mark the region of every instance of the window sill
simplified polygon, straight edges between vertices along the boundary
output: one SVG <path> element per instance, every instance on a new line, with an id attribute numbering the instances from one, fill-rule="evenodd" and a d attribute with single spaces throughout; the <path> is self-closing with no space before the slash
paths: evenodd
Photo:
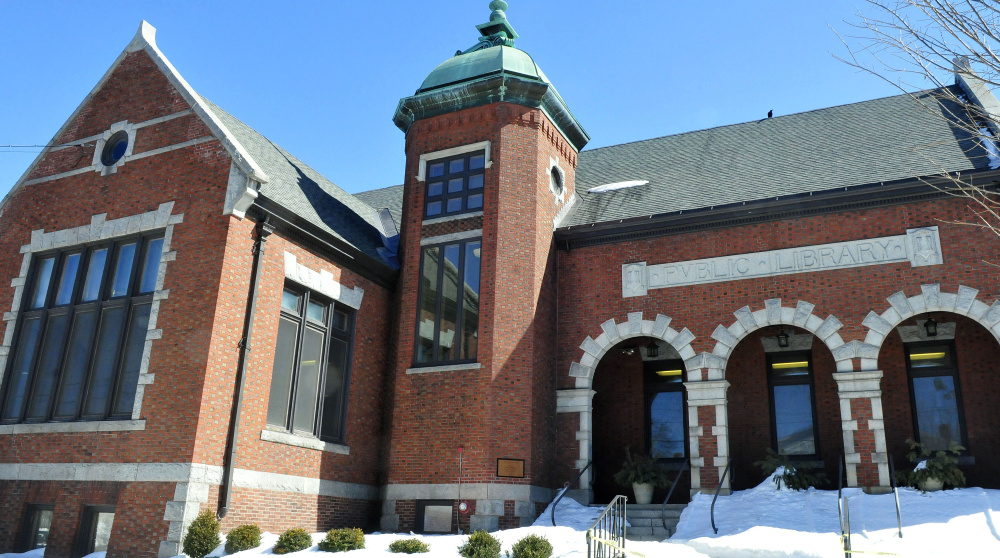
<path id="1" fill-rule="evenodd" d="M 447 222 L 458 220 L 480 217 L 484 215 L 483 211 L 477 211 L 473 212 L 470 212 L 434 218 L 426 219 L 422 220 L 422 225 L 424 226 Z"/>
<path id="2" fill-rule="evenodd" d="M 345 455 L 350 455 L 350 448 L 347 446 L 326 442 L 316 438 L 297 435 L 281 431 L 263 430 L 261 433 L 261 439 L 265 441 L 298 447 Z"/>
<path id="3" fill-rule="evenodd" d="M 424 374 L 442 372 L 451 372 L 481 369 L 483 364 L 477 362 L 473 363 L 439 366 L 417 367 L 406 370 L 406 375 Z"/>
<path id="4" fill-rule="evenodd" d="M 67 422 L 0 425 L 0 435 L 64 433 L 113 432 L 132 431 L 145 431 L 146 420 L 123 420 L 116 421 Z"/>

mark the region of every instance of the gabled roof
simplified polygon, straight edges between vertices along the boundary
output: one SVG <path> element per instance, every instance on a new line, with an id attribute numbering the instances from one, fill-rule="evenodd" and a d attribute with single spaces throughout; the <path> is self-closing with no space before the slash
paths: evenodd
<path id="1" fill-rule="evenodd" d="M 931 90 L 912 95 L 902 95 L 591 150 L 580 153 L 576 179 L 577 202 L 560 227 L 583 225 L 728 205 L 798 194 L 805 194 L 989 167 L 989 157 L 976 138 L 949 124 L 948 120 L 967 114 L 965 108 L 943 100 Z M 601 193 L 589 193 L 589 189 L 609 184 L 635 180 L 650 183 Z M 950 92 L 960 96 L 963 90 L 953 85 Z"/>
<path id="2" fill-rule="evenodd" d="M 382 261 L 377 249 L 383 246 L 381 234 L 381 224 L 376 210 L 345 191 L 324 176 L 301 161 L 210 101 L 205 100 L 206 104 L 267 174 L 270 181 L 260 184 L 259 195 L 291 211 L 301 218 L 377 260 Z"/>

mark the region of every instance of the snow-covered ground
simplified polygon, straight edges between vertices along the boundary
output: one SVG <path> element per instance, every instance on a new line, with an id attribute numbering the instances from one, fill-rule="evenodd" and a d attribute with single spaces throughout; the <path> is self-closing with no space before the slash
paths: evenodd
<path id="1" fill-rule="evenodd" d="M 718 498 L 715 515 L 719 533 L 713 534 L 710 517 L 711 495 L 699 495 L 684 511 L 674 536 L 663 542 L 627 542 L 626 548 L 647 558 L 762 557 L 831 558 L 844 556 L 839 535 L 836 491 L 800 491 L 778 490 L 769 478 L 758 487 Z M 1000 557 L 999 515 L 993 512 L 1000 503 L 1000 490 L 968 489 L 926 493 L 911 489 L 901 489 L 899 493 L 902 512 L 903 538 L 898 538 L 894 497 L 890 495 L 868 495 L 857 489 L 845 489 L 844 494 L 849 500 L 853 550 L 862 554 L 913 557 Z M 553 558 L 586 558 L 585 532 L 601 511 L 566 499 L 561 502 L 556 515 L 559 527 L 552 527 L 548 509 L 531 527 L 495 532 L 505 552 L 517 541 L 530 534 L 544 535 L 554 546 Z M 366 535 L 366 549 L 347 553 L 344 558 L 389 558 L 388 545 L 398 539 L 417 538 L 430 544 L 430 553 L 421 556 L 457 558 L 457 550 L 468 538 L 462 535 L 412 535 L 375 533 Z M 231 555 L 237 558 L 254 558 L 273 555 L 271 549 L 278 535 L 265 532 L 261 547 Z M 313 548 L 287 555 L 293 558 L 320 553 L 315 545 L 325 535 L 315 534 Z M 43 558 L 40 550 L 22 554 L 0 554 L 0 558 Z M 209 556 L 225 556 L 221 546 Z M 86 558 L 104 558 L 104 553 L 95 553 Z"/>

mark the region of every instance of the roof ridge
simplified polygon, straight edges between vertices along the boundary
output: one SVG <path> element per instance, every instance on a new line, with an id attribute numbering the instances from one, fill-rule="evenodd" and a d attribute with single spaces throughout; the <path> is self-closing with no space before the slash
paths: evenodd
<path id="1" fill-rule="evenodd" d="M 764 120 L 775 120 L 857 105 L 923 94 L 955 86 L 946 86 L 912 92 L 908 92 L 865 100 L 802 111 L 774 117 L 757 120 L 752 120 L 693 130 L 649 138 L 637 140 L 580 151 L 581 156 L 601 150 L 654 141 L 704 132 L 712 130 L 717 130 L 758 123 Z"/>

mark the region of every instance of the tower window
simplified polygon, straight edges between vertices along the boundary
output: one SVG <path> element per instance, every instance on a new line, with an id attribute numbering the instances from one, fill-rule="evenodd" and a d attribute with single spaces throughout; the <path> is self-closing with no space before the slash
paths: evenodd
<path id="1" fill-rule="evenodd" d="M 435 218 L 482 210 L 484 202 L 484 176 L 486 159 L 485 152 L 480 151 L 429 162 L 427 166 L 427 174 L 424 217 Z"/>
<path id="2" fill-rule="evenodd" d="M 478 345 L 481 243 L 479 239 L 457 243 L 425 247 L 422 254 L 420 291 L 415 362 L 419 364 L 455 364 L 476 361 Z"/>

